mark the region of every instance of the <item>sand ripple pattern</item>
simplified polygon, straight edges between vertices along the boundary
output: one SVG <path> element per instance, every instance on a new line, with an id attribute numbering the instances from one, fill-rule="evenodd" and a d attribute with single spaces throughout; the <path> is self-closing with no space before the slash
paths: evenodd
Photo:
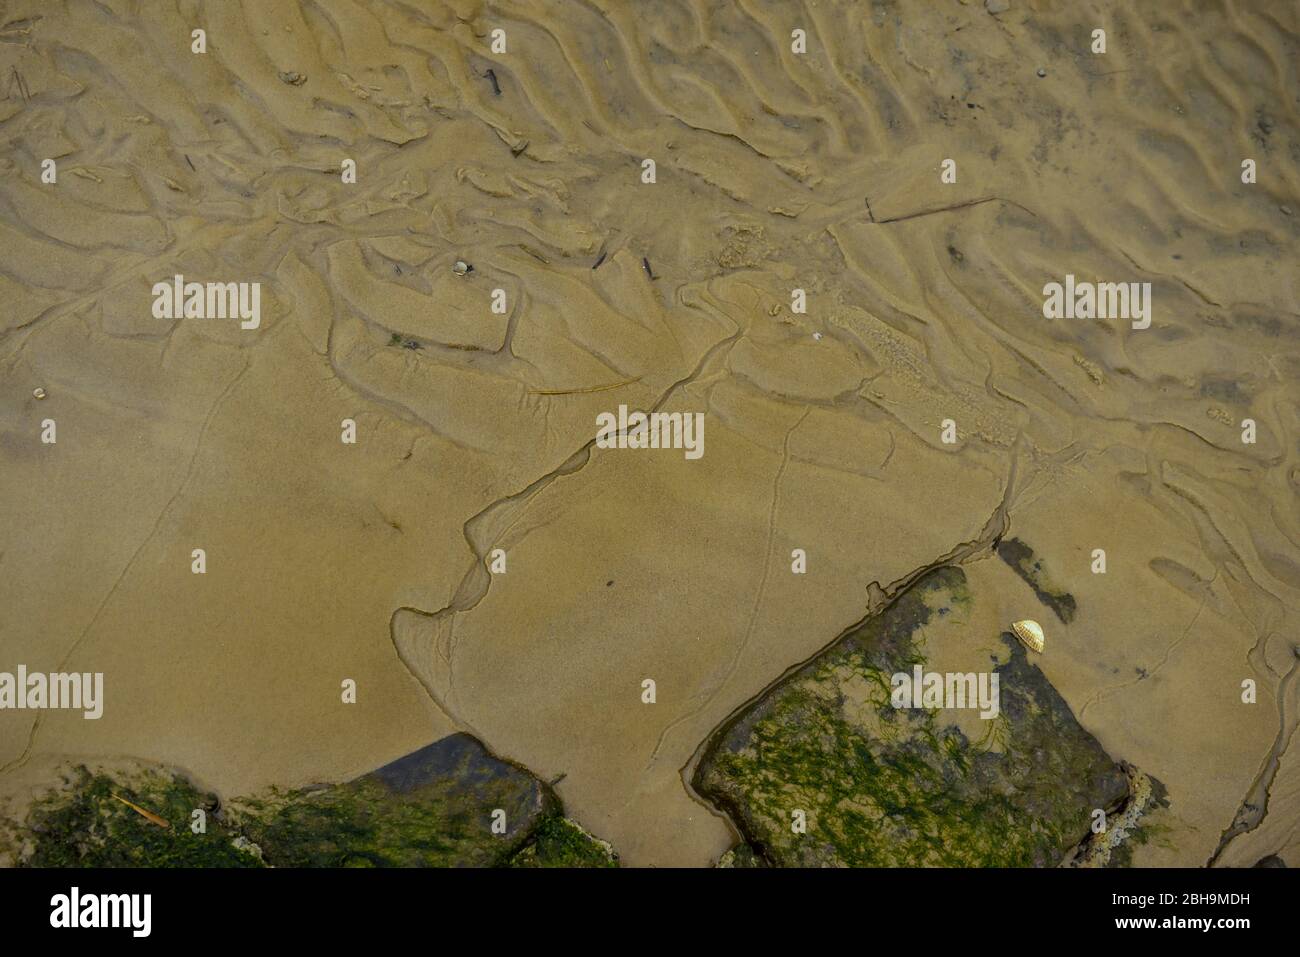
<path id="1" fill-rule="evenodd" d="M 0 714 L 0 762 L 12 771 L 35 755 L 128 753 L 185 765 L 230 790 L 362 772 L 456 725 L 561 784 L 569 809 L 632 863 L 706 863 L 727 846 L 727 827 L 685 792 L 678 770 L 728 712 L 860 617 L 871 596 L 975 537 L 994 508 L 1066 579 L 1082 610 L 1042 665 L 1102 744 L 1168 787 L 1170 841 L 1145 861 L 1189 864 L 1299 852 L 1293 668 L 1300 625 L 1300 272 L 1300 13 L 1278 3 L 1017 4 L 996 18 L 977 3 L 446 2 L 27 2 L 6 3 L 0 25 L 0 164 L 0 494 L 14 519 L 0 530 L 0 665 L 110 670 L 123 703 L 94 729 L 54 716 Z M 592 449 L 594 415 L 618 406 L 707 411 L 708 449 L 700 464 Z M 149 286 L 178 272 L 197 279 L 263 282 L 263 328 L 152 319 Z M 1042 318 L 1042 286 L 1069 273 L 1083 280 L 1152 283 L 1153 325 Z M 372 706 L 340 716 L 335 688 L 341 675 L 360 676 Z M 197 590 L 186 566 L 197 540 L 222 558 Z M 792 547 L 808 549 L 816 573 L 792 583 L 783 570 Z M 56 455 L 33 440 L 45 414 L 61 422 Z M 345 452 L 336 439 L 341 418 L 357 419 L 364 442 Z M 485 573 L 491 548 L 511 555 L 507 577 Z M 662 688 L 653 710 L 637 699 L 647 674 Z M 1007 585 L 1008 621 L 1033 598 Z M 1108 550 L 1107 575 L 1088 572 L 1093 548 Z M 58 161 L 58 187 L 39 182 L 44 158 Z M 1089 52 L 1094 27 L 1108 30 L 1107 55 Z M 254 760 L 237 743 L 249 735 L 268 740 Z M 208 53 L 190 53 L 192 29 L 207 30 Z M 1242 159 L 1257 160 L 1259 182 L 1240 182 Z M 1258 705 L 1239 703 L 1243 680 L 1257 683 Z M 958 423 L 957 446 L 939 441 L 945 418 Z M 808 313 L 791 312 L 791 289 L 807 291 Z M 507 314 L 487 310 L 495 288 L 506 290 Z M 808 53 L 790 52 L 794 28 L 808 32 Z M 959 179 L 942 186 L 939 164 L 952 157 Z M 656 159 L 657 183 L 640 184 L 644 158 Z M 358 183 L 340 183 L 343 160 L 356 160 Z M 507 52 L 491 53 L 492 30 L 506 30 Z"/>

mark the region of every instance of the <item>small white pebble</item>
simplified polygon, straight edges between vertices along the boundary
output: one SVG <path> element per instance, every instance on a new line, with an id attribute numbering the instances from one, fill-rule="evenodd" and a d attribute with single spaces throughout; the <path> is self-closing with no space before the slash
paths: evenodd
<path id="1" fill-rule="evenodd" d="M 463 276 L 467 274 L 470 268 L 466 262 L 457 260 L 453 268 L 453 272 L 458 276 Z"/>
<path id="2" fill-rule="evenodd" d="M 823 334 L 819 332 L 814 332 L 813 335 L 814 340 L 819 341 L 823 338 Z"/>

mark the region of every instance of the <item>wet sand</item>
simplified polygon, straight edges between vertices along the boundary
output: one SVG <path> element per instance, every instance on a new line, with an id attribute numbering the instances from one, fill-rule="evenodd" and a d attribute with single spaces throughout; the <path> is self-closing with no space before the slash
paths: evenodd
<path id="1" fill-rule="evenodd" d="M 995 17 L 977 2 L 848 4 L 387 4 L 259 1 L 140 11 L 131 3 L 10 4 L 0 27 L 1 122 L 8 142 L 0 188 L 0 462 L 0 669 L 104 671 L 105 717 L 0 710 L 0 791 L 23 792 L 33 767 L 65 757 L 134 758 L 184 767 L 220 794 L 354 777 L 459 728 L 557 785 L 569 814 L 637 865 L 708 865 L 732 842 L 728 824 L 687 792 L 681 770 L 711 731 L 792 664 L 823 648 L 889 586 L 977 537 L 998 508 L 1079 602 L 1071 624 L 1052 624 L 1041 669 L 1111 756 L 1137 764 L 1169 789 L 1168 833 L 1135 853 L 1140 864 L 1246 864 L 1273 853 L 1297 864 L 1300 787 L 1293 750 L 1300 595 L 1298 248 L 1300 187 L 1296 11 L 1274 3 L 1057 6 L 1019 1 Z M 706 412 L 705 455 L 594 448 L 595 416 L 618 407 Z M 150 286 L 179 272 L 198 280 L 262 282 L 262 325 L 152 317 Z M 1044 319 L 1042 287 L 1065 279 L 1152 283 L 1152 321 Z M 1008 618 L 1043 616 L 1031 589 L 1006 568 L 988 583 Z M 485 569 L 493 548 L 508 553 L 504 576 Z M 357 445 L 338 441 L 343 418 L 358 422 Z M 790 574 L 793 548 L 808 552 L 808 574 Z M 190 52 L 190 30 L 207 30 L 207 53 Z M 1089 51 L 1093 28 L 1107 29 L 1108 52 Z M 808 53 L 790 52 L 793 28 L 807 30 Z M 57 420 L 57 444 L 39 442 L 44 418 Z M 1258 183 L 1241 183 L 1242 159 L 1257 160 Z M 58 184 L 40 182 L 44 158 L 57 160 Z M 340 702 L 343 679 L 359 683 L 356 705 Z M 202 547 L 209 570 L 191 575 L 191 549 Z M 807 291 L 807 313 L 791 312 L 793 288 Z M 1090 573 L 1094 548 L 1107 552 L 1106 574 Z M 656 159 L 656 183 L 641 183 L 643 159 Z M 1245 803 L 1241 832 L 1218 848 Z"/>

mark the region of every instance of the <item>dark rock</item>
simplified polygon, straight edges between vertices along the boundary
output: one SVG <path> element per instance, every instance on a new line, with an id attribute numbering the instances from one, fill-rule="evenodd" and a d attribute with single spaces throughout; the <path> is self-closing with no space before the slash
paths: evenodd
<path id="1" fill-rule="evenodd" d="M 998 669 L 1001 711 L 982 742 L 971 742 L 955 725 L 941 726 L 933 711 L 894 708 L 890 701 L 890 676 L 925 664 L 919 633 L 941 606 L 967 611 L 973 603 L 961 568 L 944 566 L 925 575 L 880 612 L 850 629 L 830 647 L 789 674 L 717 731 L 708 743 L 693 780 L 697 791 L 729 814 L 747 843 L 768 863 L 783 866 L 1053 866 L 1086 838 L 1094 809 L 1114 810 L 1128 797 L 1128 777 L 1078 723 L 1067 705 L 1013 637 L 1001 635 L 1010 657 Z M 849 685 L 872 688 L 869 700 L 853 709 L 844 707 Z M 791 825 L 796 808 L 806 814 L 807 833 L 796 834 Z"/>
<path id="2" fill-rule="evenodd" d="M 1032 548 L 1017 538 L 1001 540 L 997 546 L 997 553 L 1034 591 L 1039 600 L 1054 612 L 1063 623 L 1072 622 L 1076 611 L 1076 601 L 1072 595 L 1052 582 L 1042 561 L 1036 557 Z"/>

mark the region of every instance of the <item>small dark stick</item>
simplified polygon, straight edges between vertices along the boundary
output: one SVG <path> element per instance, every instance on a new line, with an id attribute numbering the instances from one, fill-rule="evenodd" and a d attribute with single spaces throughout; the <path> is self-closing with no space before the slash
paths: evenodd
<path id="1" fill-rule="evenodd" d="M 643 262 L 643 267 L 651 280 L 657 279 L 654 275 L 650 264 L 647 258 L 643 257 L 642 264 Z"/>
<path id="2" fill-rule="evenodd" d="M 602 252 L 599 257 L 596 261 L 591 268 L 594 270 L 600 266 L 606 259 L 607 253 Z"/>
<path id="3" fill-rule="evenodd" d="M 193 171 L 197 171 L 191 159 L 187 154 L 183 154 L 188 164 Z"/>
<path id="4" fill-rule="evenodd" d="M 489 68 L 486 72 L 485 76 L 491 81 L 495 95 L 501 95 L 501 90 L 494 70 Z"/>

